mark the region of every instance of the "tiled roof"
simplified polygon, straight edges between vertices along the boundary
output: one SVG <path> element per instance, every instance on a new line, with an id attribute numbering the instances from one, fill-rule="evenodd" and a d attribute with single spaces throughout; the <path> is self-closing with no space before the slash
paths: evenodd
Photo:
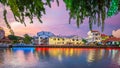
<path id="1" fill-rule="evenodd" d="M 107 36 L 109 35 L 103 34 L 100 35 L 103 37 Z"/>
<path id="2" fill-rule="evenodd" d="M 98 32 L 100 31 L 93 30 L 90 32 Z"/>
<path id="3" fill-rule="evenodd" d="M 120 38 L 112 37 L 111 38 L 107 38 L 109 39 L 103 41 L 103 42 L 112 41 L 119 41 L 120 43 Z"/>
<path id="4" fill-rule="evenodd" d="M 11 40 L 7 38 L 3 38 L 5 39 L 1 39 L 0 42 L 6 41 L 7 42 L 11 42 Z"/>

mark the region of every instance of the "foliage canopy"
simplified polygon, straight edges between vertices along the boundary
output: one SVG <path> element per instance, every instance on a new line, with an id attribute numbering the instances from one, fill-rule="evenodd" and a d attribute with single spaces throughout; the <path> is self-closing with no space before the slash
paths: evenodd
<path id="1" fill-rule="evenodd" d="M 120 11 L 120 0 L 63 0 L 66 5 L 67 10 L 69 10 L 69 16 L 70 14 L 69 21 L 70 23 L 71 19 L 75 19 L 76 21 L 77 26 L 79 27 L 80 24 L 84 22 L 83 21 L 86 17 L 89 18 L 89 26 L 92 31 L 92 25 L 97 23 L 99 28 L 100 25 L 102 25 L 102 32 L 104 28 L 104 22 L 107 17 L 110 17 L 116 14 Z M 19 22 L 20 22 L 26 26 L 25 21 L 25 17 L 28 17 L 30 19 L 30 23 L 33 23 L 33 17 L 37 17 L 37 18 L 42 24 L 41 18 L 43 13 L 44 15 L 45 13 L 45 6 L 47 6 L 51 7 L 51 2 L 54 1 L 54 0 L 0 0 L 0 3 L 4 5 L 2 6 L 6 7 L 9 6 L 14 16 L 14 19 Z M 5 22 L 7 26 L 11 31 L 12 34 L 13 32 L 8 22 L 6 15 L 7 15 L 7 11 L 6 8 L 4 8 L 3 14 Z M 57 3 L 59 7 L 59 1 L 57 0 L 55 0 Z"/>
<path id="2" fill-rule="evenodd" d="M 27 34 L 25 34 L 24 37 L 23 42 L 27 44 L 30 44 L 32 39 L 32 37 L 31 37 Z"/>

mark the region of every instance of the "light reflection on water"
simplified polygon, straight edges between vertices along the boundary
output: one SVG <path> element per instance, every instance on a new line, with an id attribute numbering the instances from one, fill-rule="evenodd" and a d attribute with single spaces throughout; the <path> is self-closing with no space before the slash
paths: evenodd
<path id="1" fill-rule="evenodd" d="M 0 49 L 0 68 L 120 68 L 120 50 L 118 49 L 93 49 L 87 48 L 89 49 L 81 48 L 32 48 L 26 49 L 28 48 L 24 49 L 26 48 L 22 49 L 23 48 L 17 48 L 15 49 Z"/>

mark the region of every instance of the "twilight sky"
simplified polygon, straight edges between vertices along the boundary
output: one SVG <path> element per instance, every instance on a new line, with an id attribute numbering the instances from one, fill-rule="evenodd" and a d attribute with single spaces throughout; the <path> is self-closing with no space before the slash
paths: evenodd
<path id="1" fill-rule="evenodd" d="M 8 16 L 10 24 L 16 35 L 22 36 L 23 35 L 27 33 L 28 34 L 32 36 L 36 35 L 38 33 L 36 32 L 44 31 L 48 31 L 53 33 L 57 35 L 78 35 L 82 37 L 86 37 L 87 36 L 87 32 L 89 31 L 88 19 L 87 18 L 84 20 L 84 24 L 82 24 L 81 23 L 80 28 L 77 28 L 75 20 L 72 20 L 71 24 L 68 23 L 69 15 L 68 16 L 68 11 L 66 11 L 66 8 L 64 2 L 61 0 L 60 1 L 60 6 L 58 7 L 56 2 L 53 2 L 52 4 L 52 8 L 46 7 L 46 15 L 43 15 L 42 18 L 43 23 L 42 24 L 40 23 L 39 22 L 36 18 L 34 18 L 34 22 L 33 24 L 29 24 L 29 20 L 27 18 L 26 21 L 27 25 L 25 28 L 24 24 L 19 23 L 15 21 L 14 20 L 13 16 L 10 10 L 10 8 L 6 7 L 8 11 Z M 108 34 L 106 35 L 110 35 L 112 34 L 116 36 L 116 37 L 120 37 L 120 13 L 116 15 L 111 17 L 112 18 L 107 18 L 105 21 L 105 28 L 103 33 Z M 4 23 L 3 14 L 3 8 L 4 8 L 0 3 L 0 26 L 3 27 L 6 32 L 6 35 L 10 34 L 9 31 Z M 93 30 L 96 30 L 101 31 L 101 27 L 94 26 Z"/>

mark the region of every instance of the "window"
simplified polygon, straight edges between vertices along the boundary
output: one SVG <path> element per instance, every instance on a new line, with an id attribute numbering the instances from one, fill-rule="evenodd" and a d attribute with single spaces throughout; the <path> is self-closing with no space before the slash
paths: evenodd
<path id="1" fill-rule="evenodd" d="M 63 38 L 62 40 L 64 41 L 66 39 Z"/>
<path id="2" fill-rule="evenodd" d="M 44 38 L 47 39 L 49 38 Z"/>
<path id="3" fill-rule="evenodd" d="M 74 41 L 74 39 L 71 40 Z"/>
<path id="4" fill-rule="evenodd" d="M 42 37 L 39 38 L 42 39 Z"/>
<path id="5" fill-rule="evenodd" d="M 94 34 L 97 36 L 99 34 Z"/>
<path id="6" fill-rule="evenodd" d="M 78 41 L 78 39 L 75 40 Z"/>
<path id="7" fill-rule="evenodd" d="M 59 37 L 58 40 L 60 40 Z"/>
<path id="8" fill-rule="evenodd" d="M 56 38 L 52 39 L 55 40 L 56 40 Z"/>

